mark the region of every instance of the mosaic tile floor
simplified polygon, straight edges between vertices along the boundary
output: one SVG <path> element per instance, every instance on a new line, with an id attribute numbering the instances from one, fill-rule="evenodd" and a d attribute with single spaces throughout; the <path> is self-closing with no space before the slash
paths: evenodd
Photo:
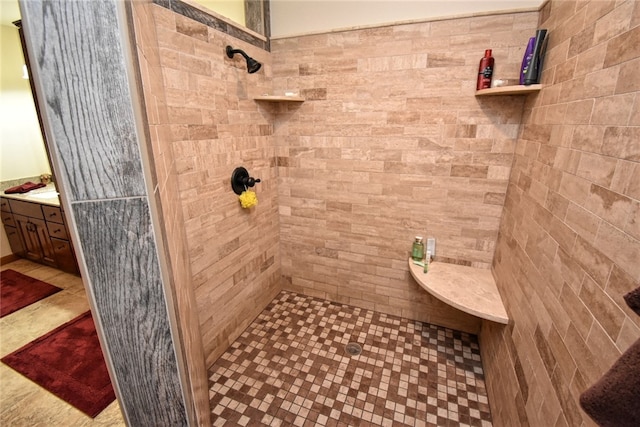
<path id="1" fill-rule="evenodd" d="M 492 426 L 477 338 L 466 333 L 283 291 L 272 302 L 216 362 L 209 372 L 210 398 L 213 426 Z M 344 348 L 353 341 L 363 347 L 360 355 L 352 355 Z"/>

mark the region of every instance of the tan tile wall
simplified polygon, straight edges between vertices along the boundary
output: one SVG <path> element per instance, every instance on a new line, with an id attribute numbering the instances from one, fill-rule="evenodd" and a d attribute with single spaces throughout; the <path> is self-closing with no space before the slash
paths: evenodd
<path id="1" fill-rule="evenodd" d="M 528 97 L 516 151 L 494 264 L 494 273 L 513 322 L 506 329 L 486 324 L 481 335 L 481 344 L 495 425 L 522 425 L 527 417 L 530 426 L 575 426 L 593 424 L 579 406 L 578 396 L 602 375 L 628 346 L 640 337 L 640 319 L 624 303 L 622 295 L 640 285 L 640 127 L 640 73 L 640 1 L 551 1 L 541 10 L 540 27 L 549 29 L 550 42 L 543 79 L 544 87 L 540 93 Z"/>
<path id="2" fill-rule="evenodd" d="M 403 25 L 274 40 L 272 55 L 153 5 L 161 66 L 154 68 L 150 52 L 140 66 L 150 85 L 145 97 L 156 158 L 159 191 L 170 232 L 187 240 L 171 239 L 173 272 L 178 278 L 190 269 L 208 367 L 279 289 L 281 272 L 287 289 L 470 331 L 478 330 L 478 321 L 432 299 L 408 276 L 406 258 L 414 234 L 436 236 L 439 255 L 485 267 L 491 264 L 499 226 L 501 231 L 494 269 L 513 323 L 506 328 L 486 323 L 481 338 L 496 425 L 515 425 L 529 417 L 529 425 L 578 425 L 588 421 L 577 405 L 577 398 L 640 333 L 640 324 L 623 304 L 621 295 L 638 284 L 640 176 L 637 129 L 640 119 L 637 45 L 639 14 L 637 2 L 563 2 L 553 2 L 539 13 L 551 34 L 543 92 L 530 96 L 522 119 L 523 97 L 474 98 L 476 65 L 485 48 L 492 47 L 497 61 L 495 78 L 515 78 L 526 41 L 536 27 L 537 12 Z M 231 170 L 240 164 L 265 181 L 257 187 L 260 204 L 254 212 L 242 211 L 228 185 Z M 304 104 L 255 105 L 250 96 L 270 92 L 272 72 L 274 91 L 297 90 L 308 99 Z M 247 75 L 242 61 L 221 60 L 226 43 L 237 45 L 265 64 L 259 75 Z M 505 198 L 507 211 L 500 223 Z"/>
<path id="3" fill-rule="evenodd" d="M 269 91 L 271 70 L 269 53 L 154 4 L 152 8 L 157 40 L 159 66 L 152 68 L 142 64 L 143 73 L 147 72 L 150 89 L 145 96 L 148 113 L 159 125 L 151 127 L 158 178 L 158 193 L 163 202 L 163 212 L 170 234 L 168 241 L 172 249 L 172 269 L 190 288 L 178 289 L 177 293 L 192 293 L 194 304 L 188 311 L 198 319 L 199 331 L 182 330 L 185 335 L 199 332 L 207 369 L 280 290 L 280 261 L 278 249 L 278 222 L 275 163 L 271 114 L 258 108 L 252 97 Z M 245 166 L 252 175 L 263 180 L 256 188 L 259 205 L 250 211 L 242 209 L 230 185 L 231 172 L 238 166 Z M 233 59 L 226 58 L 225 47 L 229 44 L 244 51 L 264 64 L 259 74 L 248 75 L 246 64 L 238 55 Z"/>
<path id="4" fill-rule="evenodd" d="M 446 20 L 330 33 L 272 40 L 275 92 L 299 91 L 308 101 L 279 107 L 275 131 L 278 154 L 282 265 L 285 289 L 469 331 L 479 331 L 479 321 L 436 300 L 417 285 L 408 272 L 407 260 L 414 235 L 436 237 L 438 255 L 488 269 L 492 261 L 524 101 L 522 97 L 478 98 L 474 96 L 479 61 L 486 48 L 492 48 L 496 62 L 495 78 L 517 78 L 523 51 L 537 24 L 537 12 Z"/>
<path id="5" fill-rule="evenodd" d="M 184 221 L 178 195 L 176 164 L 171 151 L 172 140 L 168 119 L 161 65 L 153 9 L 152 2 L 138 1 L 131 3 L 131 7 L 136 39 L 136 53 L 138 61 L 143 92 L 143 102 L 146 114 L 149 149 L 151 158 L 154 193 L 160 217 L 162 243 L 170 264 L 168 268 L 173 288 L 168 290 L 171 294 L 179 326 L 181 358 L 185 361 L 188 371 L 188 380 L 194 413 L 200 425 L 210 424 L 210 413 L 208 397 L 208 377 L 204 361 L 204 353 L 194 291 L 191 285 L 191 269 L 189 268 L 186 236 L 183 225 Z"/>

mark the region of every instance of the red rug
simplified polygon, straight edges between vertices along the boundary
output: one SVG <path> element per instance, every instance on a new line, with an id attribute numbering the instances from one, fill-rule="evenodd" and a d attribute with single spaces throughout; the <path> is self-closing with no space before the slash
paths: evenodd
<path id="1" fill-rule="evenodd" d="M 1 359 L 7 365 L 93 418 L 115 400 L 115 396 L 90 312 L 86 312 Z"/>
<path id="2" fill-rule="evenodd" d="M 60 288 L 10 269 L 0 272 L 0 318 L 10 314 L 16 311 L 62 290 Z"/>

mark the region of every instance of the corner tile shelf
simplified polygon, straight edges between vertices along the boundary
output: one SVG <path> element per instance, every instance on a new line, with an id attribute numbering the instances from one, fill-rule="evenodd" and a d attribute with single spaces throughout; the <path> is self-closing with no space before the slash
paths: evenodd
<path id="1" fill-rule="evenodd" d="M 477 90 L 475 96 L 509 95 L 518 95 L 531 93 L 540 91 L 542 87 L 541 84 L 527 85 L 503 86 L 486 89 Z"/>
<path id="2" fill-rule="evenodd" d="M 254 97 L 254 101 L 275 102 L 303 102 L 306 100 L 303 98 L 298 96 L 272 95 L 266 95 L 262 96 L 258 96 Z"/>
<path id="3" fill-rule="evenodd" d="M 410 257 L 408 263 L 411 274 L 421 287 L 440 300 L 460 310 L 480 318 L 507 325 L 509 319 L 501 297 L 490 270 L 439 262 L 432 262 L 429 267 L 429 271 L 425 274 L 422 266 L 415 265 Z"/>

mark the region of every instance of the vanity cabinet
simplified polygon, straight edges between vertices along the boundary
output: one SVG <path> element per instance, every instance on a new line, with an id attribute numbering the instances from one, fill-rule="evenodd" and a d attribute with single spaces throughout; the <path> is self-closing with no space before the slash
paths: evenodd
<path id="1" fill-rule="evenodd" d="M 2 198 L 2 221 L 13 253 L 24 258 L 43 264 L 58 268 L 67 272 L 78 274 L 78 269 L 74 254 L 72 245 L 69 239 L 61 207 L 47 205 L 31 202 Z"/>
<path id="2" fill-rule="evenodd" d="M 21 215 L 14 215 L 14 219 L 17 226 L 18 231 L 22 238 L 24 246 L 24 251 L 22 256 L 33 261 L 56 267 L 56 264 L 52 245 L 48 235 L 45 222 L 40 219 L 28 217 Z"/>
<path id="3" fill-rule="evenodd" d="M 17 229 L 15 221 L 10 209 L 9 205 L 9 201 L 5 199 L 1 199 L 1 216 L 2 220 L 9 243 L 13 253 L 20 254 L 24 252 L 24 246 L 23 241 Z"/>
<path id="4" fill-rule="evenodd" d="M 48 234 L 51 240 L 58 268 L 65 271 L 77 273 L 78 269 L 72 246 L 66 228 L 62 211 L 59 207 L 49 206 L 43 205 L 42 208 L 46 223 Z"/>

